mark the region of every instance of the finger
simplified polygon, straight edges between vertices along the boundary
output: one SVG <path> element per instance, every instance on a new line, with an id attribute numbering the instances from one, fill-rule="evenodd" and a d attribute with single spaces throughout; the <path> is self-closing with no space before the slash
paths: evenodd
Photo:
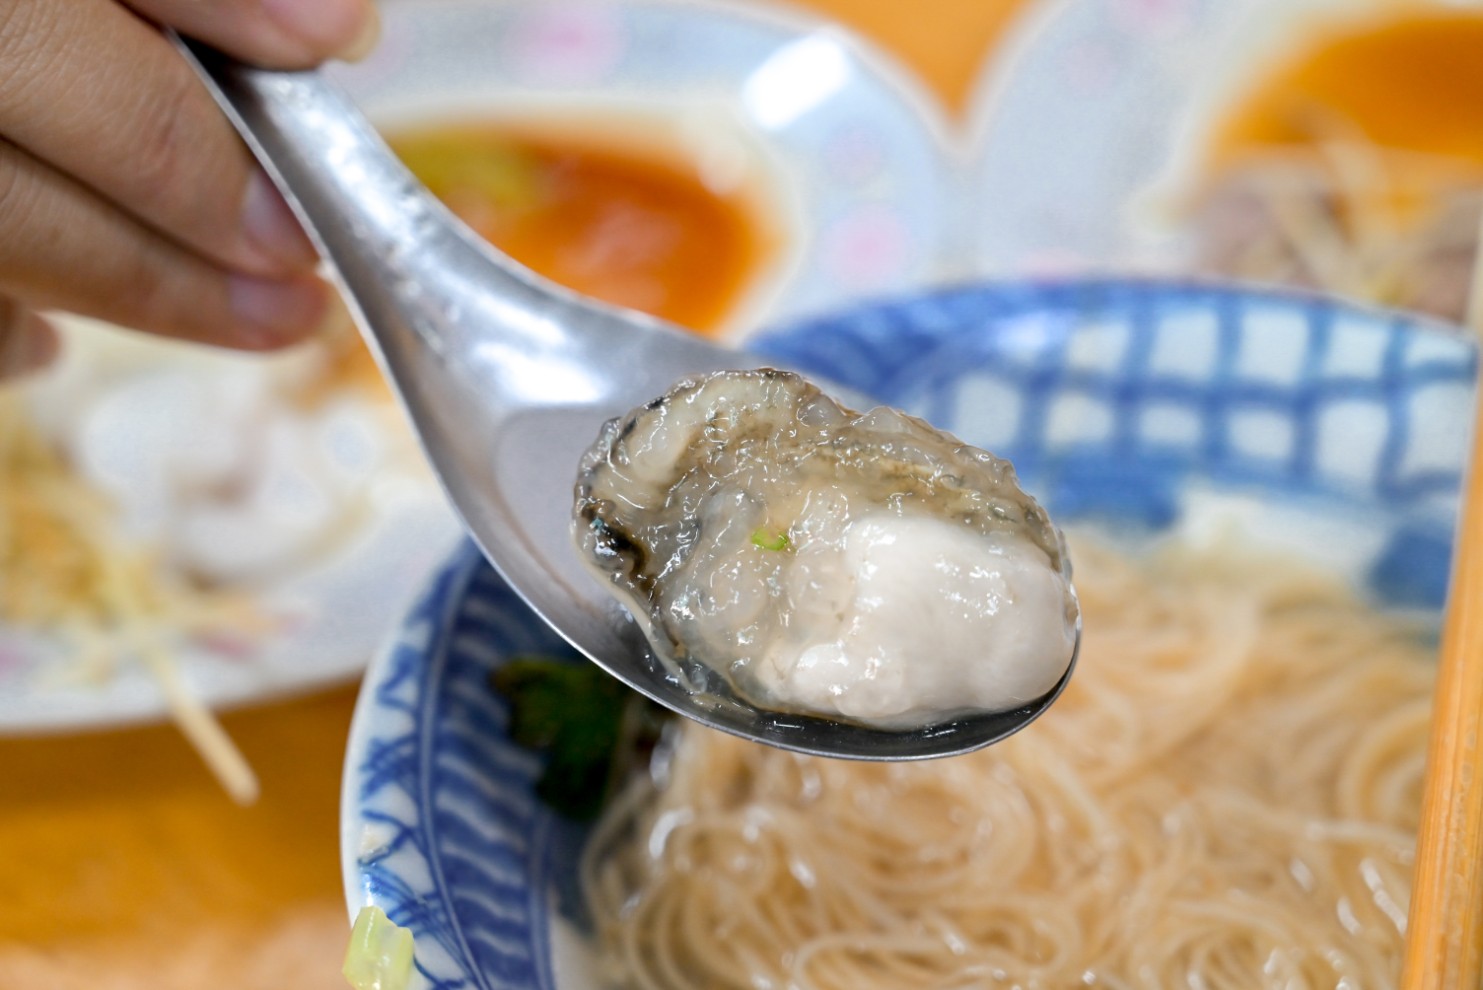
<path id="1" fill-rule="evenodd" d="M 157 30 L 112 0 L 68 0 L 64 2 L 0 3 L 0 133 L 66 174 L 72 175 L 144 222 L 226 266 L 265 276 L 307 270 L 314 262 L 313 248 L 191 69 Z"/>
<path id="2" fill-rule="evenodd" d="M 59 349 L 58 337 L 51 324 L 13 299 L 0 298 L 0 379 L 14 378 L 41 369 L 53 361 Z"/>
<path id="3" fill-rule="evenodd" d="M 0 231 L 0 292 L 36 309 L 64 309 L 179 338 L 249 349 L 266 349 L 294 342 L 315 331 L 325 318 L 329 289 L 311 275 L 270 279 L 226 271 L 136 221 L 89 190 L 12 145 L 0 141 Z"/>
<path id="4" fill-rule="evenodd" d="M 270 68 L 301 69 L 334 57 L 354 61 L 369 53 L 379 35 L 379 17 L 371 0 L 126 0 L 140 14 L 160 24 L 169 26 L 247 61 Z"/>

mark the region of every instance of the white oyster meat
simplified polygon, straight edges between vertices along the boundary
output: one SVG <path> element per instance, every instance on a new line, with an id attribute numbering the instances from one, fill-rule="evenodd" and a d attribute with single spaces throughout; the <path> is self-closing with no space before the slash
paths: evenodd
<path id="1" fill-rule="evenodd" d="M 1049 693 L 1068 670 L 1074 649 L 1077 605 L 1062 539 L 1041 507 L 1019 488 L 1012 465 L 895 409 L 879 407 L 862 414 L 844 408 L 797 374 L 767 370 L 722 373 L 679 383 L 663 397 L 609 423 L 582 462 L 576 493 L 574 536 L 584 559 L 641 624 L 659 659 L 677 671 L 684 662 L 698 663 L 722 675 L 736 692 L 756 704 L 893 728 L 932 724 L 974 711 L 1003 711 L 1027 705 Z"/>

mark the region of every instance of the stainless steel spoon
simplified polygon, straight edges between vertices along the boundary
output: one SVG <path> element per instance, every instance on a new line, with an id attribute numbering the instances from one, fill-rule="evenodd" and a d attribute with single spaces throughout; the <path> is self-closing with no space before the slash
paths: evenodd
<path id="1" fill-rule="evenodd" d="M 536 276 L 489 246 L 452 215 L 402 166 L 344 93 L 317 72 L 274 72 L 247 67 L 191 40 L 175 39 L 285 196 L 327 262 L 383 371 L 394 386 L 448 495 L 487 558 L 536 613 L 586 656 L 635 689 L 679 713 L 750 739 L 812 754 L 875 760 L 902 760 L 954 755 L 990 744 L 1024 727 L 1048 707 L 1070 677 L 1070 670 L 1050 695 L 1021 710 L 981 714 L 910 731 L 889 731 L 804 715 L 763 710 L 725 694 L 693 692 L 668 676 L 650 654 L 641 634 L 582 565 L 569 535 L 575 469 L 603 422 L 663 393 L 682 377 L 705 372 L 759 367 L 770 362 L 708 343 L 651 318 L 586 299 Z"/>

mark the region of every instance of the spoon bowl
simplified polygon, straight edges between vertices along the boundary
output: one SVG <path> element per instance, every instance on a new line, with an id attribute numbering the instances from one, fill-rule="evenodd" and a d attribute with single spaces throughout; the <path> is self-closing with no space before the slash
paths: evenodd
<path id="1" fill-rule="evenodd" d="M 915 729 L 887 730 L 810 715 L 761 709 L 724 690 L 692 692 L 654 659 L 641 632 L 583 566 L 569 536 L 576 467 L 605 421 L 661 394 L 679 379 L 708 372 L 755 368 L 771 362 L 714 345 L 652 318 L 579 296 L 524 269 L 486 243 L 441 205 L 398 160 L 345 95 L 318 72 L 277 72 L 247 67 L 192 40 L 176 40 L 278 186 L 327 263 L 383 372 L 393 386 L 447 494 L 485 556 L 532 609 L 580 652 L 628 685 L 681 715 L 753 740 L 809 754 L 874 760 L 907 760 L 959 754 L 996 742 L 1028 724 L 1048 707 L 1069 680 L 1076 658 L 1051 693 L 1024 708 L 967 716 Z M 819 383 L 848 405 L 869 405 L 844 389 Z"/>

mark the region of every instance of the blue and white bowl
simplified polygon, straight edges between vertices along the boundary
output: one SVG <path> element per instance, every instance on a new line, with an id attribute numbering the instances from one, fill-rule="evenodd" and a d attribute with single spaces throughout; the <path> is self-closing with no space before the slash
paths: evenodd
<path id="1" fill-rule="evenodd" d="M 1409 317 L 1316 298 L 1205 286 L 1099 281 L 964 288 L 867 307 L 764 336 L 755 345 L 772 356 L 849 384 L 1017 461 L 1027 488 L 1047 503 L 1060 523 L 1087 520 L 1154 532 L 1235 521 L 1253 539 L 1268 541 L 1342 571 L 1382 603 L 1436 612 L 1442 603 L 1472 406 L 1476 350 L 1453 332 Z M 565 652 L 561 643 L 469 548 L 450 561 L 368 673 L 352 730 L 343 791 L 343 868 L 350 912 L 372 903 L 415 933 L 418 979 L 428 988 L 595 988 L 568 896 L 581 834 L 541 804 L 532 791 L 540 762 L 506 737 L 506 708 L 488 686 L 489 673 L 512 654 Z"/>

